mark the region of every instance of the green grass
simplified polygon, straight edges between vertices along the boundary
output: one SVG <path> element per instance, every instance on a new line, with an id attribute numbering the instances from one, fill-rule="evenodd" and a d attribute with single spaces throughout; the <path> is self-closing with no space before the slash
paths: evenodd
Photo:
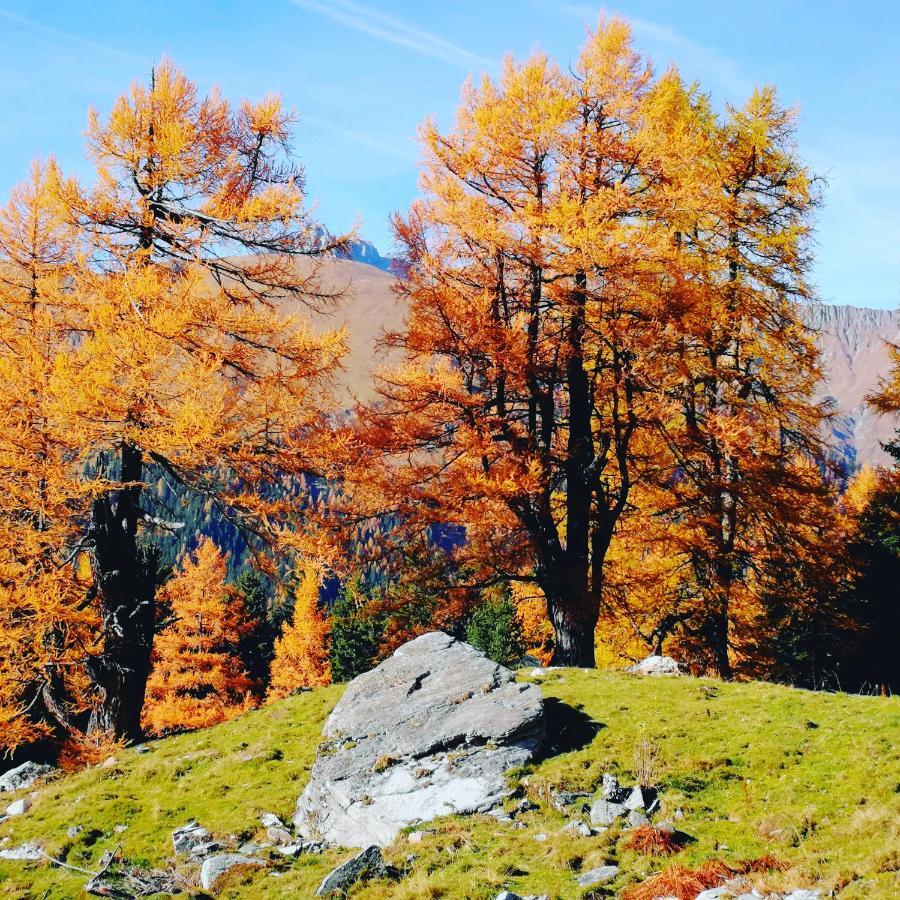
<path id="1" fill-rule="evenodd" d="M 685 816 L 679 826 L 697 840 L 673 859 L 690 866 L 711 858 L 735 862 L 771 853 L 790 864 L 786 871 L 757 876 L 759 885 L 770 889 L 818 886 L 843 898 L 894 898 L 900 894 L 900 700 L 814 693 L 761 683 L 725 684 L 703 679 L 644 679 L 617 673 L 558 670 L 540 679 L 545 695 L 577 709 L 601 726 L 590 741 L 509 776 L 540 807 L 517 818 L 528 826 L 520 830 L 485 817 L 448 818 L 426 827 L 436 832 L 417 845 L 401 837 L 385 854 L 408 874 L 399 882 L 373 881 L 350 892 L 354 898 L 493 898 L 502 888 L 566 899 L 584 896 L 574 881 L 578 871 L 615 860 L 623 872 L 607 893 L 613 896 L 669 863 L 640 857 L 622 847 L 624 832 L 614 829 L 590 839 L 559 833 L 566 820 L 547 803 L 548 788 L 595 790 L 605 770 L 630 780 L 635 764 L 635 749 L 644 739 L 659 744 L 658 781 L 663 793 L 663 818 L 681 807 Z M 215 728 L 154 742 L 149 753 L 123 752 L 113 768 L 98 768 L 62 778 L 38 789 L 31 812 L 0 824 L 0 840 L 9 834 L 8 846 L 37 838 L 51 855 L 90 869 L 103 851 L 119 844 L 129 860 L 161 868 L 171 862 L 170 831 L 194 817 L 218 836 L 246 839 L 258 831 L 258 813 L 269 810 L 288 818 L 310 770 L 323 721 L 341 693 L 336 687 L 302 694 Z M 323 876 L 350 852 L 336 850 L 286 863 L 279 860 L 280 874 L 235 872 L 217 894 L 229 898 L 310 897 Z M 0 861 L 0 898 L 78 898 L 85 878 L 46 864 Z M 75 839 L 65 835 L 73 823 L 86 827 Z M 537 832 L 549 835 L 547 842 L 535 842 Z M 187 878 L 196 871 L 181 864 Z"/>

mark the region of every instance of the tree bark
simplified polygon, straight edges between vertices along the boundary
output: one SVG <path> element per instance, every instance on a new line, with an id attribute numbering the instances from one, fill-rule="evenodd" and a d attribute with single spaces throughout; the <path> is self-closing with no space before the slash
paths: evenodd
<path id="1" fill-rule="evenodd" d="M 89 660 L 88 667 L 97 695 L 97 702 L 89 720 L 88 733 L 107 732 L 118 738 L 133 741 L 143 737 L 140 721 L 149 671 L 155 621 L 156 554 L 142 553 L 137 541 L 143 468 L 141 450 L 124 442 L 120 451 L 122 487 L 113 502 L 112 495 L 99 498 L 94 502 L 90 529 L 93 545 L 92 560 L 100 603 L 102 651 Z"/>
<path id="2" fill-rule="evenodd" d="M 596 666 L 595 647 L 595 632 L 599 614 L 599 607 L 585 578 L 580 585 L 572 582 L 575 580 L 560 573 L 560 577 L 553 579 L 544 578 L 542 586 L 547 599 L 548 613 L 555 632 L 555 643 L 552 665 L 592 668 Z"/>

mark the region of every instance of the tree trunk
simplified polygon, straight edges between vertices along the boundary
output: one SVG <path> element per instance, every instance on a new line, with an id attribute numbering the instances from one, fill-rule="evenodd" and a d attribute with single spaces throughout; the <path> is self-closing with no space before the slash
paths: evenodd
<path id="1" fill-rule="evenodd" d="M 97 702 L 89 720 L 88 732 L 104 731 L 131 742 L 142 737 L 140 720 L 149 670 L 155 623 L 156 554 L 141 552 L 137 540 L 137 529 L 140 513 L 142 462 L 140 449 L 125 443 L 121 449 L 121 482 L 126 485 L 118 491 L 114 504 L 112 495 L 98 498 L 93 505 L 91 532 L 93 543 L 93 566 L 100 603 L 102 651 L 89 661 L 88 670 L 97 693 Z"/>
<path id="2" fill-rule="evenodd" d="M 548 614 L 555 631 L 555 644 L 552 665 L 595 668 L 595 632 L 599 614 L 599 605 L 588 583 L 586 572 L 578 573 L 570 571 L 555 576 L 541 578 L 540 583 L 547 599 Z"/>
<path id="3" fill-rule="evenodd" d="M 724 680 L 730 680 L 733 674 L 729 656 L 729 642 L 728 638 L 729 624 L 729 613 L 726 604 L 723 608 L 713 613 L 710 622 L 710 638 L 712 646 L 714 667 L 717 675 Z"/>

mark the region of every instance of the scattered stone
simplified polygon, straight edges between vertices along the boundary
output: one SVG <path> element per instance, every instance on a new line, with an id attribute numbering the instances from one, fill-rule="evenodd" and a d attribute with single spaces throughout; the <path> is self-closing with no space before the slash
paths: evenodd
<path id="1" fill-rule="evenodd" d="M 592 824 L 606 826 L 613 824 L 617 818 L 625 815 L 627 811 L 623 804 L 614 803 L 600 798 L 591 806 L 590 813 L 590 820 Z"/>
<path id="2" fill-rule="evenodd" d="M 24 814 L 30 809 L 32 804 L 30 798 L 26 797 L 22 797 L 14 801 L 7 806 L 5 812 L 6 816 L 10 817 Z"/>
<path id="3" fill-rule="evenodd" d="M 390 844 L 403 827 L 443 815 L 488 812 L 510 794 L 504 772 L 529 761 L 546 739 L 541 693 L 537 685 L 517 683 L 512 671 L 495 663 L 470 645 L 434 631 L 404 645 L 378 667 L 352 680 L 322 730 L 324 737 L 308 783 L 299 800 L 293 823 L 299 835 L 349 847 Z"/>
<path id="4" fill-rule="evenodd" d="M 625 807 L 630 810 L 649 810 L 656 804 L 657 798 L 657 792 L 652 789 L 637 786 L 632 789 L 624 803 Z"/>
<path id="5" fill-rule="evenodd" d="M 426 832 L 417 830 L 409 833 L 407 839 L 409 843 L 417 844 L 421 843 Z"/>
<path id="6" fill-rule="evenodd" d="M 117 824 L 114 828 L 114 832 L 120 834 L 125 832 L 128 828 L 127 824 Z"/>
<path id="7" fill-rule="evenodd" d="M 538 833 L 533 836 L 533 839 L 538 842 L 546 842 L 548 839 L 548 835 L 545 833 Z"/>
<path id="8" fill-rule="evenodd" d="M 535 895 L 521 896 L 505 889 L 494 900 L 549 900 L 548 895 Z"/>
<path id="9" fill-rule="evenodd" d="M 684 819 L 684 814 L 683 810 L 679 806 L 675 811 L 672 818 L 676 821 L 680 821 Z"/>
<path id="10" fill-rule="evenodd" d="M 212 888 L 217 880 L 226 872 L 238 866 L 253 866 L 258 867 L 264 864 L 260 861 L 239 853 L 228 853 L 209 857 L 204 860 L 200 873 L 200 881 L 204 891 Z"/>
<path id="11" fill-rule="evenodd" d="M 35 844 L 30 842 L 26 842 L 14 848 L 9 848 L 0 850 L 0 858 L 10 860 L 32 861 L 41 859 L 43 855 L 40 847 Z"/>
<path id="12" fill-rule="evenodd" d="M 276 814 L 269 812 L 263 812 L 259 817 L 262 825 L 267 828 L 271 827 L 284 828 L 286 827 L 284 822 Z"/>
<path id="13" fill-rule="evenodd" d="M 295 857 L 303 853 L 311 854 L 312 853 L 322 853 L 325 849 L 325 845 L 320 842 L 308 841 L 300 841 L 289 845 L 276 848 L 278 852 L 287 857 Z"/>
<path id="14" fill-rule="evenodd" d="M 380 848 L 376 845 L 371 845 L 354 857 L 332 870 L 325 878 L 320 885 L 315 896 L 320 896 L 345 891 L 358 881 L 381 875 L 385 869 L 384 863 Z"/>
<path id="15" fill-rule="evenodd" d="M 567 823 L 561 830 L 564 832 L 572 832 L 583 837 L 590 837 L 594 832 L 585 822 L 578 820 L 574 820 Z"/>
<path id="16" fill-rule="evenodd" d="M 676 660 L 667 656 L 652 655 L 625 670 L 636 674 L 653 676 L 674 675 L 680 675 L 681 671 L 680 667 Z"/>
<path id="17" fill-rule="evenodd" d="M 498 822 L 505 823 L 509 823 L 513 821 L 511 816 L 501 807 L 497 807 L 487 811 L 487 815 L 491 816 Z"/>
<path id="18" fill-rule="evenodd" d="M 133 748 L 137 753 L 144 754 L 149 753 L 151 748 L 145 744 L 139 744 Z"/>
<path id="19" fill-rule="evenodd" d="M 185 825 L 178 828 L 172 832 L 172 840 L 175 854 L 190 852 L 196 846 L 207 843 L 211 836 L 209 831 L 194 820 L 192 820 Z"/>
<path id="20" fill-rule="evenodd" d="M 68 837 L 73 838 L 77 836 L 84 830 L 84 826 L 80 825 L 73 825 L 68 828 L 66 833 Z"/>
<path id="21" fill-rule="evenodd" d="M 551 805 L 559 812 L 565 813 L 567 807 L 577 802 L 578 800 L 587 798 L 591 795 L 586 792 L 579 792 L 559 791 L 551 790 L 550 794 L 551 798 Z"/>
<path id="22" fill-rule="evenodd" d="M 273 843 L 278 846 L 285 846 L 293 843 L 293 837 L 289 831 L 283 827 L 272 826 L 267 829 L 267 838 Z"/>
<path id="23" fill-rule="evenodd" d="M 641 810 L 631 810 L 628 814 L 628 823 L 630 827 L 635 828 L 649 824 L 649 819 Z"/>
<path id="24" fill-rule="evenodd" d="M 578 876 L 577 881 L 580 887 L 589 887 L 614 880 L 619 875 L 619 867 L 615 865 L 607 865 L 592 869 Z"/>
<path id="25" fill-rule="evenodd" d="M 194 845 L 189 851 L 190 857 L 194 859 L 203 859 L 213 854 L 222 849 L 220 844 L 216 841 L 211 841 Z"/>
<path id="26" fill-rule="evenodd" d="M 20 765 L 3 773 L 0 777 L 0 793 L 21 790 L 31 788 L 37 780 L 56 771 L 52 766 L 26 761 Z"/>
<path id="27" fill-rule="evenodd" d="M 113 756 L 109 756 L 99 765 L 103 768 L 111 768 L 115 766 L 118 762 L 117 757 Z"/>
<path id="28" fill-rule="evenodd" d="M 516 812 L 522 813 L 533 810 L 539 807 L 526 798 L 523 798 L 517 803 L 516 808 Z"/>
<path id="29" fill-rule="evenodd" d="M 819 900 L 820 896 L 820 893 L 818 889 L 806 890 L 808 889 L 798 889 L 787 895 L 782 900 Z"/>

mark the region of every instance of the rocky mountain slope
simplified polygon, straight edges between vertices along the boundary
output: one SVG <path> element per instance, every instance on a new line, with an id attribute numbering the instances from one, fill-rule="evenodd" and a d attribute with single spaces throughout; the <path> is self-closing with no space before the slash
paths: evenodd
<path id="1" fill-rule="evenodd" d="M 806 314 L 807 323 L 818 333 L 826 382 L 823 386 L 823 394 L 834 398 L 838 415 L 834 428 L 835 439 L 846 455 L 858 464 L 889 464 L 889 458 L 880 445 L 892 437 L 897 424 L 891 417 L 877 415 L 866 405 L 865 398 L 889 372 L 890 364 L 886 342 L 900 343 L 900 310 L 880 310 L 847 306 L 822 304 L 809 309 Z"/>

